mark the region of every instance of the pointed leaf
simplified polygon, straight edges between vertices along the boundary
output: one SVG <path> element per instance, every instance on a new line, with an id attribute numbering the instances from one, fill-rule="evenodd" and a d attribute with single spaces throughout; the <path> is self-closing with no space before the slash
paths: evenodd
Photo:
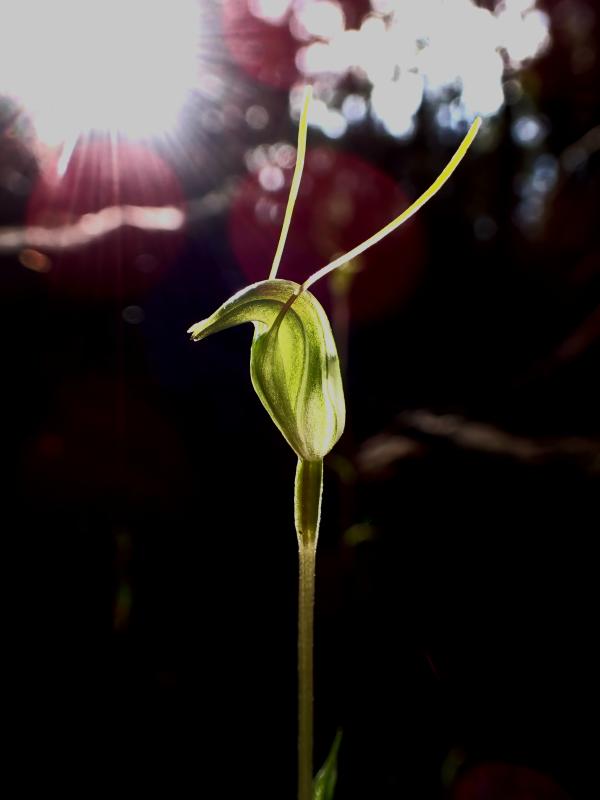
<path id="1" fill-rule="evenodd" d="M 313 800 L 332 800 L 337 780 L 337 760 L 339 748 L 341 743 L 342 733 L 338 731 L 335 738 L 330 752 L 323 766 L 314 779 L 313 788 Z"/>
<path id="2" fill-rule="evenodd" d="M 345 422 L 345 404 L 338 357 L 334 339 L 326 314 L 314 296 L 292 281 L 274 279 L 254 284 L 234 295 L 210 317 L 188 329 L 195 342 L 215 332 L 246 322 L 253 322 L 255 330 L 251 351 L 251 377 L 254 388 L 271 417 L 297 455 L 307 461 L 320 460 L 330 451 L 342 434 Z"/>

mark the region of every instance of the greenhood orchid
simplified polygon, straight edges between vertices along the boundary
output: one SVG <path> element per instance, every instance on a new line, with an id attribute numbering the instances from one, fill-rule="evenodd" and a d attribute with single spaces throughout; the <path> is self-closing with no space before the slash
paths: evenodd
<path id="1" fill-rule="evenodd" d="M 451 161 L 430 188 L 404 212 L 367 240 L 310 276 L 302 285 L 276 278 L 300 183 L 306 150 L 307 122 L 311 91 L 307 86 L 300 122 L 296 165 L 281 233 L 269 279 L 249 286 L 229 299 L 210 317 L 190 327 L 189 332 L 196 342 L 218 331 L 247 322 L 254 322 L 255 332 L 251 349 L 251 379 L 256 392 L 270 416 L 299 458 L 306 461 L 320 461 L 333 448 L 343 432 L 345 420 L 345 407 L 338 355 L 330 325 L 323 308 L 308 288 L 327 274 L 349 262 L 386 236 L 408 219 L 437 192 L 450 176 L 468 149 L 479 128 L 480 120 L 476 119 Z"/>
<path id="2" fill-rule="evenodd" d="M 308 289 L 321 278 L 355 258 L 396 229 L 417 212 L 446 182 L 468 150 L 480 127 L 480 118 L 476 119 L 449 163 L 430 187 L 405 211 L 365 241 L 311 275 L 302 285 L 276 277 L 300 184 L 306 149 L 308 111 L 311 97 L 311 88 L 307 86 L 300 120 L 296 164 L 278 245 L 268 279 L 249 286 L 231 297 L 210 317 L 193 325 L 188 331 L 195 342 L 221 330 L 247 322 L 254 323 L 250 362 L 251 379 L 256 393 L 272 419 L 298 457 L 295 486 L 295 518 L 300 554 L 299 629 L 299 800 L 309 800 L 312 795 L 312 641 L 314 590 L 314 564 L 319 525 L 322 490 L 323 460 L 342 435 L 345 423 L 345 405 L 339 360 L 330 324 L 321 304 Z"/>

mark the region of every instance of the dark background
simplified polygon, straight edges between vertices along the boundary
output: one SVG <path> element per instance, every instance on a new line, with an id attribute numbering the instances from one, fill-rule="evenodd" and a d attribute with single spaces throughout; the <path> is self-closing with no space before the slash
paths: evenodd
<path id="1" fill-rule="evenodd" d="M 4 489 L 2 508 L 5 585 L 3 660 L 10 670 L 2 693 L 17 712 L 6 731 L 23 782 L 89 797 L 106 780 L 113 794 L 219 797 L 293 798 L 295 791 L 296 548 L 292 510 L 294 457 L 253 394 L 248 373 L 250 329 L 245 326 L 192 346 L 185 330 L 250 281 L 267 276 L 279 222 L 260 227 L 251 210 L 265 192 L 245 166 L 244 152 L 265 143 L 296 141 L 296 123 L 288 118 L 287 89 L 258 82 L 230 57 L 216 5 L 210 14 L 217 43 L 209 65 L 230 88 L 227 102 L 197 97 L 188 104 L 180 151 L 162 142 L 139 145 L 94 134 L 87 155 L 76 152 L 60 190 L 44 188 L 39 146 L 24 113 L 0 99 L 0 226 L 53 225 L 118 202 L 181 205 L 189 211 L 185 229 L 171 234 L 124 228 L 74 250 L 18 248 L 0 250 Z M 369 254 L 349 293 L 324 291 L 345 363 L 348 419 L 345 435 L 326 462 L 324 511 L 317 566 L 315 762 L 323 761 L 338 726 L 344 730 L 336 798 L 451 798 L 469 800 L 588 798 L 597 791 L 596 539 L 600 458 L 598 411 L 600 126 L 597 6 L 580 1 L 540 4 L 551 16 L 552 47 L 517 75 L 524 92 L 495 117 L 493 145 L 473 148 L 451 181 L 414 221 Z M 311 129 L 306 172 L 316 180 L 300 200 L 280 275 L 306 276 L 380 226 L 432 181 L 456 147 L 461 133 L 440 135 L 427 102 L 418 113 L 418 132 L 410 142 L 397 141 L 366 121 L 335 142 Z M 524 186 L 541 154 L 557 172 L 536 215 L 522 214 Z M 548 135 L 531 149 L 516 142 L 510 128 L 524 109 L 542 119 Z M 593 59 L 577 69 L 568 20 L 583 18 Z M 351 198 L 345 221 L 330 230 L 324 196 Z M 116 151 L 123 179 L 109 190 L 103 171 L 108 151 Z M 270 122 L 260 131 L 243 124 L 247 107 L 267 108 Z M 134 178 L 149 150 L 160 160 L 136 182 Z M 363 15 L 365 4 L 347 2 L 347 14 Z M 361 175 L 340 189 L 335 175 Z M 329 166 L 318 179 L 320 150 Z"/>

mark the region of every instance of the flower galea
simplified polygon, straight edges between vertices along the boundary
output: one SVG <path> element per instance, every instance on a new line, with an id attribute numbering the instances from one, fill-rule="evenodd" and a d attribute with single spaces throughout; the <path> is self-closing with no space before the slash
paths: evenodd
<path id="1" fill-rule="evenodd" d="M 322 306 L 307 288 L 327 274 L 359 255 L 401 225 L 438 191 L 454 170 L 466 152 L 479 129 L 480 119 L 476 119 L 456 153 L 439 177 L 425 193 L 403 213 L 367 240 L 310 276 L 302 285 L 276 277 L 300 183 L 306 148 L 307 119 L 312 90 L 307 87 L 300 123 L 296 165 L 281 233 L 269 279 L 253 284 L 231 297 L 210 317 L 192 326 L 188 331 L 195 342 L 221 330 L 250 321 L 255 327 L 250 360 L 252 384 L 264 407 L 300 460 L 310 462 L 321 461 L 334 446 L 343 432 L 345 421 L 345 403 L 338 355 L 330 324 Z"/>

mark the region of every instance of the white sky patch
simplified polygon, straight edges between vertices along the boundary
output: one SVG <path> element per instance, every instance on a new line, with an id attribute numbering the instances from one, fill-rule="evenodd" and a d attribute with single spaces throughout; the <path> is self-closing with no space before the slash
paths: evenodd
<path id="1" fill-rule="evenodd" d="M 346 119 L 342 113 L 331 108 L 323 101 L 319 99 L 315 99 L 311 104 L 308 117 L 308 125 L 319 128 L 327 137 L 334 139 L 341 138 L 346 132 L 348 124 Z"/>
<path id="2" fill-rule="evenodd" d="M 371 113 L 389 131 L 409 130 L 424 97 L 437 102 L 446 102 L 455 94 L 458 98 L 465 123 L 477 116 L 494 116 L 506 102 L 503 88 L 507 71 L 519 69 L 526 62 L 540 55 L 550 45 L 550 23 L 548 15 L 537 8 L 535 0 L 508 0 L 497 4 L 493 12 L 480 7 L 472 0 L 371 0 L 372 13 L 366 15 L 356 29 L 342 27 L 343 12 L 334 9 L 340 4 L 327 0 L 299 1 L 292 6 L 291 31 L 301 30 L 304 45 L 299 51 L 297 66 L 304 75 L 317 83 L 324 75 L 332 79 L 336 88 L 349 72 L 371 85 Z M 346 122 L 353 122 L 351 106 L 341 108 Z M 331 112 L 332 101 L 321 95 Z M 290 98 L 292 110 L 296 103 Z"/>
<path id="3" fill-rule="evenodd" d="M 348 122 L 353 123 L 361 122 L 366 116 L 368 112 L 368 107 L 364 98 L 360 95 L 355 94 L 351 94 L 346 96 L 342 104 L 342 112 Z"/>
<path id="4" fill-rule="evenodd" d="M 248 6 L 250 11 L 254 16 L 271 24 L 281 24 L 285 18 L 292 5 L 292 0 L 249 0 Z M 179 0 L 172 0 L 173 5 Z"/>
<path id="5" fill-rule="evenodd" d="M 0 31 L 0 92 L 13 96 L 32 117 L 38 134 L 46 143 L 53 145 L 76 140 L 80 134 L 92 130 L 112 130 L 136 138 L 161 133 L 173 127 L 189 92 L 198 82 L 197 41 L 200 14 L 195 0 L 101 0 L 53 0 L 47 3 L 36 0 L 10 0 L 3 9 L 3 21 Z"/>
<path id="6" fill-rule="evenodd" d="M 304 36 L 316 36 L 326 39 L 331 39 L 345 30 L 345 18 L 343 10 L 339 3 L 331 0 L 310 0 L 300 6 L 295 16 L 298 23 L 298 31 Z"/>

